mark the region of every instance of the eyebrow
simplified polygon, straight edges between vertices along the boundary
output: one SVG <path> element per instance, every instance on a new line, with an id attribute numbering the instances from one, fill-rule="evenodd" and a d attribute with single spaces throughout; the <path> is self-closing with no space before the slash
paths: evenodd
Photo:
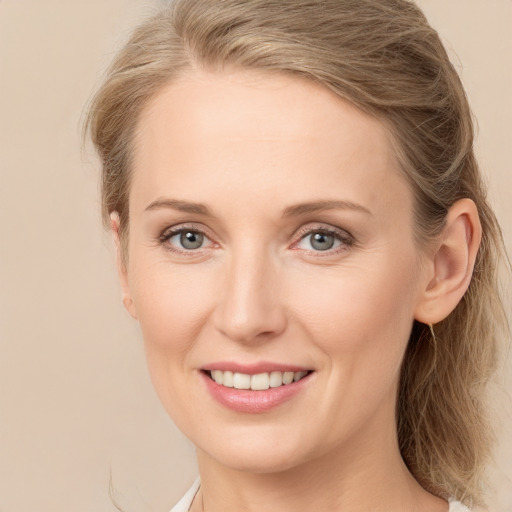
<path id="1" fill-rule="evenodd" d="M 196 203 L 185 201 L 173 199 L 157 199 L 151 203 L 146 207 L 145 211 L 167 208 L 173 209 L 187 213 L 196 214 L 213 217 L 213 216 L 209 209 L 204 205 L 200 203 Z"/>
<path id="2" fill-rule="evenodd" d="M 288 206 L 281 213 L 283 218 L 298 216 L 328 210 L 336 209 L 353 210 L 362 212 L 372 216 L 372 214 L 368 209 L 361 205 L 349 201 L 331 200 L 320 200 Z M 204 216 L 214 217 L 208 207 L 203 204 L 167 198 L 155 200 L 146 207 L 145 211 L 149 211 L 164 208 L 168 208 L 187 213 L 196 214 Z"/>
<path id="3" fill-rule="evenodd" d="M 322 211 L 335 209 L 352 210 L 359 211 L 371 215 L 373 214 L 368 209 L 361 205 L 349 201 L 331 200 L 321 200 L 319 201 L 315 201 L 289 206 L 282 211 L 282 217 L 287 217 L 298 216 L 311 213 L 316 213 Z"/>

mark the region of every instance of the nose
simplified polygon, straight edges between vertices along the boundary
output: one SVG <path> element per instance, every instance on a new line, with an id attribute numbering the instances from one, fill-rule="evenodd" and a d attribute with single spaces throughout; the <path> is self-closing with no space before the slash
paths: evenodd
<path id="1" fill-rule="evenodd" d="M 278 336 L 285 330 L 287 321 L 285 307 L 281 300 L 282 294 L 280 287 L 281 279 L 277 262 L 272 262 L 272 258 L 259 252 L 246 250 L 236 255 L 232 255 L 226 265 L 226 272 L 223 276 L 224 279 L 220 287 L 215 316 L 215 326 L 224 336 L 241 343 L 247 343 L 272 339 Z"/>

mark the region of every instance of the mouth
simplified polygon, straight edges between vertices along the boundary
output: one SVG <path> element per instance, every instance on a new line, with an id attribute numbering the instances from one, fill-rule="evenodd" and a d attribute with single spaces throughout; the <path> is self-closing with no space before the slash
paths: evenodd
<path id="1" fill-rule="evenodd" d="M 230 362 L 218 362 L 201 369 L 200 374 L 208 392 L 213 399 L 221 405 L 238 413 L 266 413 L 286 402 L 293 401 L 294 397 L 307 396 L 307 390 L 314 386 L 314 375 L 316 371 L 302 367 L 268 362 L 263 362 L 251 364 L 241 364 Z"/>
<path id="2" fill-rule="evenodd" d="M 277 388 L 290 385 L 303 379 L 310 374 L 313 370 L 297 371 L 278 371 L 264 372 L 256 374 L 250 374 L 235 372 L 228 370 L 222 370 L 216 369 L 214 370 L 202 370 L 204 374 L 217 384 L 224 387 L 240 390 L 265 391 L 271 388 Z"/>

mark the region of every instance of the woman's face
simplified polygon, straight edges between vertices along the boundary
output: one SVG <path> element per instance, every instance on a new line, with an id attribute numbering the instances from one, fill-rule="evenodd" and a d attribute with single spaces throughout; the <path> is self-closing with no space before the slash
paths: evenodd
<path id="1" fill-rule="evenodd" d="M 161 401 L 174 421 L 202 452 L 225 466 L 262 473 L 287 469 L 330 453 L 379 444 L 393 439 L 395 427 L 394 404 L 401 362 L 424 283 L 420 255 L 413 238 L 412 193 L 400 173 L 385 128 L 376 120 L 316 84 L 287 76 L 236 72 L 215 75 L 196 72 L 167 87 L 152 102 L 139 121 L 130 198 L 128 266 L 121 276 L 131 302 L 129 309 L 141 325 L 151 377 Z M 215 370 L 223 385 L 212 381 L 209 370 Z M 300 377 L 308 372 L 300 381 L 281 384 Z M 263 390 L 237 389 L 249 386 Z"/>

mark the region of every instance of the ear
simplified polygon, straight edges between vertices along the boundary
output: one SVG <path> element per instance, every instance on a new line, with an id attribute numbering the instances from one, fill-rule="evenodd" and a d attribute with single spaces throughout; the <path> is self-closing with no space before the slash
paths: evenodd
<path id="1" fill-rule="evenodd" d="M 116 263 L 120 282 L 122 290 L 122 298 L 123 304 L 127 310 L 134 319 L 137 319 L 135 307 L 130 293 L 127 269 L 122 257 L 121 245 L 119 233 L 120 223 L 120 219 L 117 212 L 112 212 L 110 216 L 111 222 L 111 230 L 115 246 L 116 254 Z"/>
<path id="2" fill-rule="evenodd" d="M 481 241 L 482 231 L 477 209 L 475 203 L 469 199 L 461 199 L 453 204 L 446 217 L 446 222 L 433 252 L 429 257 L 426 265 L 427 273 L 423 290 L 415 311 L 415 319 L 424 324 L 435 324 L 446 318 L 455 308 L 464 295 L 470 283 L 479 246 Z"/>

